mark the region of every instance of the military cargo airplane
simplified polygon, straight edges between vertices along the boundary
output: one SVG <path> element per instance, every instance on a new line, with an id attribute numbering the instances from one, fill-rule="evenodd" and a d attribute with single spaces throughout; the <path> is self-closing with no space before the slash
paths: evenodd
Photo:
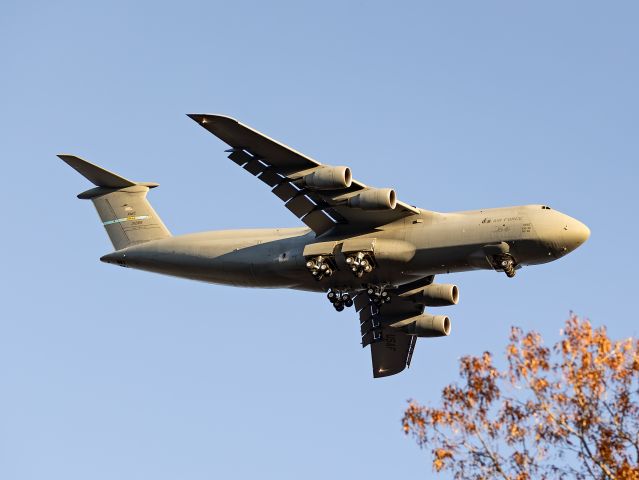
<path id="1" fill-rule="evenodd" d="M 392 376 L 410 365 L 417 338 L 449 336 L 452 322 L 448 316 L 425 313 L 425 307 L 451 306 L 458 303 L 458 286 L 433 282 L 436 275 L 473 270 L 494 270 L 511 277 L 523 266 L 547 263 L 568 254 L 589 239 L 590 231 L 584 224 L 545 205 L 530 205 L 446 213 L 425 210 L 400 201 L 394 189 L 370 187 L 354 179 L 350 167 L 324 165 L 227 116 L 206 114 L 187 115 L 228 145 L 228 158 L 267 186 L 305 226 L 296 228 L 249 229 L 206 232 L 172 236 L 146 198 L 147 192 L 159 184 L 132 181 L 72 155 L 58 156 L 96 186 L 77 196 L 93 202 L 115 250 L 100 258 L 107 263 L 206 282 L 245 287 L 284 288 L 323 292 L 338 312 L 353 306 L 359 313 L 362 347 L 371 346 L 373 377 Z"/>

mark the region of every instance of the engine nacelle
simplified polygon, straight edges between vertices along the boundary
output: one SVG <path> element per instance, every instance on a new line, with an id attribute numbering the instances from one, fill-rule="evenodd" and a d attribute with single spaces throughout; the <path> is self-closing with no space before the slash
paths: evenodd
<path id="1" fill-rule="evenodd" d="M 438 315 L 422 314 L 417 317 L 414 323 L 408 326 L 408 333 L 416 335 L 419 337 L 434 337 L 449 336 L 451 329 L 451 322 L 449 317 L 445 315 Z"/>
<path id="2" fill-rule="evenodd" d="M 337 166 L 335 167 L 324 167 L 316 170 L 303 178 L 306 185 L 312 188 L 323 190 L 340 189 L 350 187 L 352 182 L 352 176 L 350 168 L 343 166 Z"/>
<path id="3" fill-rule="evenodd" d="M 457 285 L 447 284 L 431 284 L 418 290 L 410 295 L 411 298 L 418 303 L 428 306 L 446 306 L 457 305 L 459 298 L 459 291 Z"/>
<path id="4" fill-rule="evenodd" d="M 413 335 L 420 337 L 434 337 L 449 336 L 451 329 L 451 322 L 449 317 L 445 315 L 432 315 L 424 313 L 419 315 L 407 318 L 391 324 L 389 326 Z"/>
<path id="5" fill-rule="evenodd" d="M 368 189 L 348 199 L 348 206 L 358 208 L 365 210 L 385 210 L 394 209 L 397 203 L 395 190 L 384 187 L 383 189 Z"/>

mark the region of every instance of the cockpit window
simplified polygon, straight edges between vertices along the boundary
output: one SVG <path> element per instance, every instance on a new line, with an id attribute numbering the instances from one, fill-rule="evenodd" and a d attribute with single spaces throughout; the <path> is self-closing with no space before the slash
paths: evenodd
<path id="1" fill-rule="evenodd" d="M 543 205 L 541 208 L 544 209 L 549 210 L 552 209 L 548 206 Z"/>

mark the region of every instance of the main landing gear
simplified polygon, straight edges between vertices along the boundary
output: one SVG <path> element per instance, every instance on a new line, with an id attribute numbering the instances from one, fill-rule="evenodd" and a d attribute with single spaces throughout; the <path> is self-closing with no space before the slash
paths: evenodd
<path id="1" fill-rule="evenodd" d="M 305 266 L 315 279 L 319 281 L 325 278 L 331 277 L 338 269 L 335 257 L 331 254 L 321 254 L 323 255 L 305 256 Z M 372 272 L 377 265 L 373 253 L 364 251 L 353 252 L 345 253 L 345 261 L 347 266 L 355 277 L 360 278 L 365 274 Z"/>
<path id="2" fill-rule="evenodd" d="M 333 305 L 335 309 L 339 312 L 343 311 L 345 307 L 349 307 L 353 306 L 353 300 L 348 292 L 334 289 L 330 289 L 327 294 L 327 298 Z"/>
<path id="3" fill-rule="evenodd" d="M 391 302 L 391 295 L 389 289 L 384 285 L 368 285 L 366 289 L 366 293 L 368 297 L 369 303 L 373 305 L 378 309 L 384 304 Z M 333 305 L 335 309 L 339 312 L 343 311 L 345 307 L 351 307 L 354 303 L 352 296 L 348 291 L 336 289 L 330 289 L 327 293 L 327 298 Z"/>
<path id="4" fill-rule="evenodd" d="M 391 297 L 389 293 L 384 286 L 373 285 L 369 285 L 367 289 L 367 293 L 369 297 L 369 301 L 375 305 L 380 306 L 385 303 L 389 303 L 391 301 Z"/>
<path id="5" fill-rule="evenodd" d="M 346 257 L 346 263 L 350 268 L 352 272 L 357 278 L 361 278 L 365 273 L 370 273 L 374 269 L 375 265 L 374 259 L 371 253 L 364 252 L 361 251 L 350 254 Z"/>
<path id="6" fill-rule="evenodd" d="M 308 258 L 306 263 L 306 267 L 314 277 L 318 281 L 325 277 L 330 277 L 334 272 L 336 268 L 335 267 L 334 261 L 331 257 L 319 255 L 314 257 Z"/>

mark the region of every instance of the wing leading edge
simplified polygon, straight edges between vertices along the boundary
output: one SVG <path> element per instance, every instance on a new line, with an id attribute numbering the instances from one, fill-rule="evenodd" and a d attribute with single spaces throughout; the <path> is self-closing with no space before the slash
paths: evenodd
<path id="1" fill-rule="evenodd" d="M 305 184 L 302 178 L 327 166 L 229 117 L 219 115 L 201 114 L 187 115 L 230 146 L 229 158 L 272 188 L 272 192 L 282 200 L 287 208 L 318 235 L 325 233 L 339 225 L 347 225 L 361 229 L 378 227 L 419 213 L 418 209 L 399 201 L 393 209 L 369 211 L 347 205 L 349 198 L 371 188 L 360 182 L 353 180 L 348 187 L 330 190 L 312 188 Z"/>

